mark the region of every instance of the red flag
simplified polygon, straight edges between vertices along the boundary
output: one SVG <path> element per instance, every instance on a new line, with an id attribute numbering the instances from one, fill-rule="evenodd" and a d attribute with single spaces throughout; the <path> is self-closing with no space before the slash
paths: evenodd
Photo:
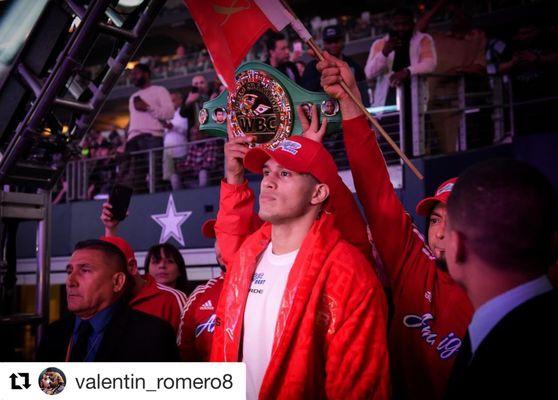
<path id="1" fill-rule="evenodd" d="M 184 0 L 186 5 L 200 32 L 213 62 L 214 67 L 219 78 L 229 89 L 234 88 L 234 75 L 236 69 L 256 41 L 269 29 L 281 30 L 291 21 L 292 17 L 279 0 Z"/>

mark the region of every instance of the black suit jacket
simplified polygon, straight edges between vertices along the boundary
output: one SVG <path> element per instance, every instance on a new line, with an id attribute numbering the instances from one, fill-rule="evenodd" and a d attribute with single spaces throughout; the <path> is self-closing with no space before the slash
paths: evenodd
<path id="1" fill-rule="evenodd" d="M 179 354 L 176 344 L 176 337 L 172 326 L 166 321 L 132 309 L 128 305 L 121 303 L 116 306 L 113 316 L 107 326 L 101 343 L 94 361 L 99 362 L 153 362 L 180 361 Z M 73 331 L 75 316 L 73 315 L 54 322 L 48 326 L 37 352 L 37 361 L 65 361 L 66 353 Z"/>
<path id="2" fill-rule="evenodd" d="M 553 290 L 527 301 L 510 312 L 498 323 L 480 344 L 470 361 L 465 360 L 465 352 L 459 353 L 445 399 L 558 399 L 558 291 Z"/>

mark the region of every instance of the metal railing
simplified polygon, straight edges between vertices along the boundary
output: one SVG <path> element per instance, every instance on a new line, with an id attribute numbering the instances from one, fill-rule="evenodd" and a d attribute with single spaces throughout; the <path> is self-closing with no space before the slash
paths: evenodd
<path id="1" fill-rule="evenodd" d="M 65 201 L 84 200 L 107 197 L 114 183 L 121 183 L 131 186 L 136 194 L 145 193 L 154 193 L 164 191 L 201 187 L 217 184 L 224 174 L 224 161 L 223 152 L 224 138 L 212 138 L 203 140 L 189 142 L 184 145 L 152 149 L 128 153 L 118 153 L 107 156 L 76 160 L 69 163 L 61 186 L 65 192 Z"/>
<path id="2" fill-rule="evenodd" d="M 499 76 L 478 76 L 435 74 L 412 76 L 411 83 L 412 111 L 411 109 L 412 133 L 411 148 L 406 149 L 406 153 L 414 157 L 431 154 L 449 153 L 487 146 L 511 140 L 514 135 L 513 106 L 513 98 L 510 85 Z M 399 122 L 403 123 L 405 117 L 403 111 Z M 402 99 L 399 104 L 405 104 Z M 401 91 L 400 96 L 405 96 Z"/>
<path id="3" fill-rule="evenodd" d="M 515 133 L 513 96 L 510 83 L 499 76 L 475 76 L 431 74 L 411 77 L 411 110 L 405 110 L 404 91 L 398 87 L 396 104 L 381 108 L 383 113 L 370 109 L 393 140 L 411 157 L 416 157 L 467 150 L 511 141 Z M 81 200 L 107 195 L 115 182 L 130 184 L 137 193 L 152 193 L 164 191 L 217 185 L 224 174 L 223 138 L 212 138 L 179 146 L 153 149 L 139 152 L 72 161 L 68 166 L 66 173 L 66 201 Z M 340 171 L 349 169 L 342 132 L 334 132 L 325 136 L 324 145 L 332 155 Z M 378 141 L 388 165 L 399 164 L 401 160 L 383 139 L 379 137 Z M 211 147 L 210 155 L 204 154 L 204 147 Z"/>
<path id="4" fill-rule="evenodd" d="M 132 186 L 136 193 L 151 193 L 218 185 L 224 174 L 224 138 L 212 138 L 188 143 L 184 145 L 153 149 L 127 154 L 119 153 L 108 156 L 76 160 L 68 163 L 65 175 L 54 195 L 55 199 L 62 192 L 61 199 L 56 203 L 74 201 L 106 198 L 115 183 L 124 183 Z M 338 131 L 327 135 L 324 140 L 324 145 L 332 155 L 339 169 L 343 170 L 350 169 L 345 149 L 342 132 Z M 383 126 L 399 145 L 400 141 L 398 113 L 390 113 L 383 116 L 391 118 L 395 122 L 387 124 Z M 394 164 L 399 162 L 397 155 L 383 140 L 379 142 L 388 164 Z M 126 179 L 125 167 L 130 158 L 139 156 L 140 162 L 136 163 L 133 173 L 134 179 Z M 204 159 L 202 147 L 211 145 L 210 154 Z M 249 179 L 259 179 L 253 174 L 248 174 Z M 174 166 L 174 170 L 166 170 L 169 165 Z M 182 157 L 171 157 L 177 155 L 186 155 Z"/>

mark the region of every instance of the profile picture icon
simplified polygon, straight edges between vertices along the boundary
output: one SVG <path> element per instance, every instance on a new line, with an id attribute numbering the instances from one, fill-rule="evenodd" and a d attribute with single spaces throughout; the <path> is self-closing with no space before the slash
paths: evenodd
<path id="1" fill-rule="evenodd" d="M 38 381 L 40 389 L 47 395 L 54 395 L 60 393 L 64 390 L 65 386 L 66 380 L 65 374 L 58 368 L 51 367 L 42 371 L 39 377 Z"/>

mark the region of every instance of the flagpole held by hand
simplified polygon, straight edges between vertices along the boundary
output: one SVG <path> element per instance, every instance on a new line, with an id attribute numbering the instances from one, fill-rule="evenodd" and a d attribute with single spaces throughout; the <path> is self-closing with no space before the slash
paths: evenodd
<path id="1" fill-rule="evenodd" d="M 357 106 L 359 108 L 397 154 L 403 161 L 420 180 L 424 179 L 423 175 L 419 171 L 387 133 L 379 123 L 368 111 L 359 99 L 354 95 L 345 82 L 341 80 L 340 84 L 343 89 Z M 307 44 L 317 57 L 319 61 L 323 61 L 325 59 L 321 50 L 303 24 L 296 18 L 294 13 L 284 0 L 280 0 L 285 8 L 291 15 L 291 26 L 303 41 Z"/>

